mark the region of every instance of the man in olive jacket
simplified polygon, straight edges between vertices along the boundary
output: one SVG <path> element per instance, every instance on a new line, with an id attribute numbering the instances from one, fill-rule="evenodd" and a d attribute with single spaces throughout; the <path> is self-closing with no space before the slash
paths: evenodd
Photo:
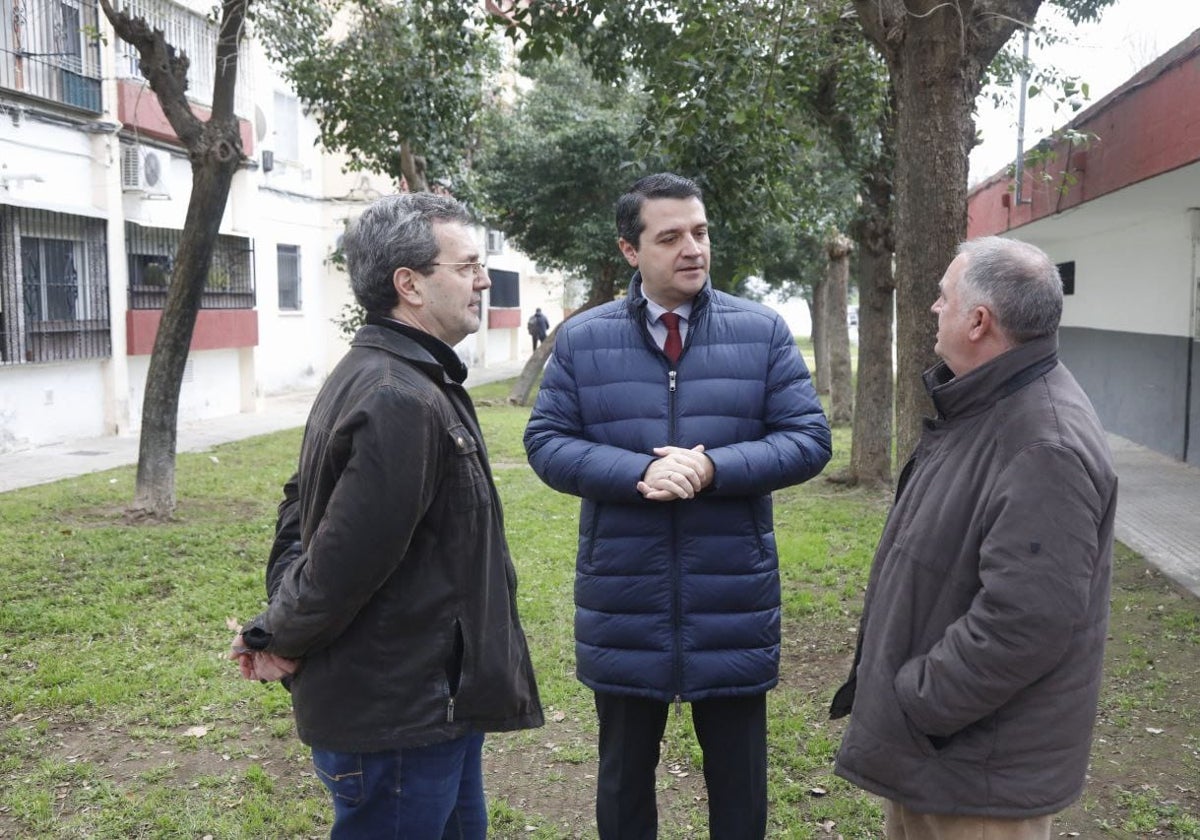
<path id="1" fill-rule="evenodd" d="M 451 347 L 480 326 L 481 292 L 490 285 L 463 206 L 447 196 L 415 194 L 386 197 L 370 206 L 345 237 L 344 249 L 354 292 L 368 318 L 315 400 L 305 431 L 298 473 L 286 486 L 268 573 L 269 608 L 242 628 L 233 653 L 248 678 L 273 679 L 293 670 L 290 680 L 298 734 L 313 750 L 314 767 L 334 799 L 334 838 L 397 837 L 438 840 L 444 836 L 484 840 L 487 826 L 481 767 L 483 733 L 539 726 L 543 721 L 531 663 L 516 607 L 516 578 L 506 542 L 501 509 L 474 409 L 462 383 L 468 371 Z"/>
<path id="2" fill-rule="evenodd" d="M 933 311 L 938 315 L 937 353 L 943 361 L 924 374 L 938 417 L 929 421 L 905 469 L 871 570 L 852 675 L 833 700 L 832 717 L 852 714 L 836 763 L 837 774 L 884 798 L 887 838 L 954 840 L 985 837 L 1001 840 L 1049 840 L 1052 816 L 1081 796 L 1095 717 L 1108 615 L 1116 483 L 1106 436 L 1088 399 L 1056 355 L 1063 289 L 1055 266 L 1039 249 L 1022 242 L 992 237 L 964 243 L 946 272 Z"/>

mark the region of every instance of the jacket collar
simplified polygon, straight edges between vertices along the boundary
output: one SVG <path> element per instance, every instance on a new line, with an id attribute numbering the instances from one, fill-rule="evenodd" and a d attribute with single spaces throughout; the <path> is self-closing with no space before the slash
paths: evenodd
<path id="1" fill-rule="evenodd" d="M 644 317 L 646 308 L 649 302 L 642 291 L 642 278 L 639 270 L 632 277 L 628 288 L 627 299 L 627 305 L 631 315 Z M 694 322 L 707 307 L 713 293 L 710 275 L 699 293 L 692 300 L 692 310 L 689 316 L 689 323 Z"/>
<path id="2" fill-rule="evenodd" d="M 407 360 L 425 371 L 437 381 L 446 381 L 461 385 L 467 377 L 468 369 L 451 347 L 430 334 L 387 317 L 371 313 L 367 315 L 364 324 L 354 336 L 350 346 L 377 348 Z"/>
<path id="3" fill-rule="evenodd" d="M 1016 346 L 981 366 L 960 377 L 955 377 L 943 361 L 923 373 L 924 383 L 940 418 L 947 419 L 972 414 L 985 409 L 1053 369 L 1058 363 L 1056 334 L 1038 338 Z"/>

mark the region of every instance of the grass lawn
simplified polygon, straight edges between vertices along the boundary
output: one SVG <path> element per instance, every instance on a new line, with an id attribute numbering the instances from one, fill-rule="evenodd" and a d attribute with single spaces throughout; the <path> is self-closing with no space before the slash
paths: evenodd
<path id="1" fill-rule="evenodd" d="M 262 577 L 280 486 L 293 469 L 301 434 L 298 429 L 179 456 L 179 513 L 169 525 L 124 525 L 120 514 L 133 494 L 133 466 L 0 496 L 0 838 L 302 838 L 327 836 L 331 810 L 294 732 L 286 690 L 242 681 L 225 657 L 230 621 L 258 613 L 264 600 Z M 870 558 L 886 511 L 887 495 L 839 488 L 820 479 L 776 495 L 776 516 L 784 586 L 784 648 L 781 686 L 770 694 L 771 838 L 881 838 L 879 809 L 872 799 L 831 774 L 843 724 L 826 720 L 827 702 L 848 668 Z M 521 580 L 520 603 L 548 716 L 545 728 L 488 738 L 485 760 L 494 838 L 594 838 L 595 720 L 591 696 L 573 677 L 572 594 L 577 502 L 545 488 L 525 463 L 520 438 L 529 410 L 501 404 L 509 382 L 474 390 L 505 508 L 510 542 Z M 1055 836 L 1113 838 L 1200 838 L 1200 603 L 1180 593 L 1123 547 L 1118 553 L 1106 678 L 1088 789 L 1055 825 Z M 706 803 L 699 756 L 686 711 L 669 722 L 659 777 L 662 838 L 704 838 Z M 834 471 L 848 458 L 849 430 L 836 431 Z"/>

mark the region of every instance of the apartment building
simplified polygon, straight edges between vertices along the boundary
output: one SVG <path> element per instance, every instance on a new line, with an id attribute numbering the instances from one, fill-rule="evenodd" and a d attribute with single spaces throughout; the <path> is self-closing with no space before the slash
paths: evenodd
<path id="1" fill-rule="evenodd" d="M 116 37 L 95 0 L 0 0 L 0 453 L 71 439 L 138 432 L 146 371 L 192 187 L 189 161 L 137 66 L 136 51 Z M 180 418 L 199 419 L 256 410 L 262 395 L 317 386 L 345 351 L 347 341 L 334 322 L 351 299 L 345 276 L 330 260 L 346 225 L 371 200 L 396 189 L 386 177 L 342 171 L 342 160 L 316 146 L 317 125 L 251 38 L 241 45 L 236 105 L 247 162 L 235 175 L 197 323 L 180 398 Z M 523 324 L 536 307 L 561 312 L 562 282 L 506 247 L 501 234 L 479 229 L 494 280 L 485 326 L 456 349 L 469 364 L 480 367 L 529 355 Z M 125 0 L 123 8 L 146 19 L 190 58 L 188 95 L 202 119 L 212 95 L 216 31 L 203 1 Z"/>

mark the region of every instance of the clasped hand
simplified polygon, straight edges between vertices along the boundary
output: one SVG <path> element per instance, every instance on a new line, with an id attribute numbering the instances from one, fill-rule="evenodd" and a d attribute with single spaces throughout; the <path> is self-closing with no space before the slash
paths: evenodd
<path id="1" fill-rule="evenodd" d="M 240 673 L 244 679 L 253 679 L 265 682 L 279 680 L 296 672 L 300 664 L 295 660 L 289 659 L 267 652 L 246 648 L 242 634 L 238 633 L 233 640 L 228 658 L 238 663 Z"/>
<path id="2" fill-rule="evenodd" d="M 692 498 L 712 483 L 715 470 L 711 460 L 704 454 L 704 445 L 698 445 L 690 449 L 672 446 L 655 447 L 653 452 L 658 458 L 650 463 L 642 480 L 638 482 L 637 489 L 647 500 L 664 501 Z"/>

